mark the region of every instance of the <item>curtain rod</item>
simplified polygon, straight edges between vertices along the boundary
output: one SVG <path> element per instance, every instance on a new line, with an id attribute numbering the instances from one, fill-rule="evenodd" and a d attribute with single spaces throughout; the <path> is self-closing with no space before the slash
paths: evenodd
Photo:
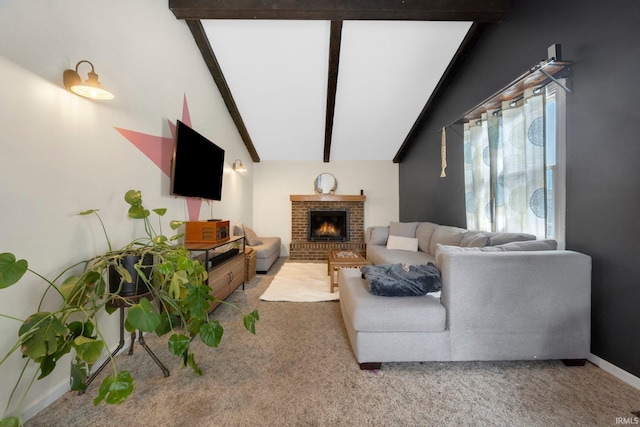
<path id="1" fill-rule="evenodd" d="M 470 113 L 488 103 L 502 94 L 512 87 L 526 79 L 526 78 L 539 71 L 540 72 L 560 86 L 564 90 L 570 93 L 573 93 L 568 87 L 558 80 L 555 76 L 544 70 L 544 67 L 549 66 L 557 66 L 561 67 L 558 72 L 563 70 L 568 67 L 571 63 L 566 61 L 556 61 L 555 57 L 551 57 L 550 59 L 544 60 L 530 68 L 524 73 L 516 79 L 492 95 L 446 124 L 444 127 L 449 127 L 458 122 Z"/>

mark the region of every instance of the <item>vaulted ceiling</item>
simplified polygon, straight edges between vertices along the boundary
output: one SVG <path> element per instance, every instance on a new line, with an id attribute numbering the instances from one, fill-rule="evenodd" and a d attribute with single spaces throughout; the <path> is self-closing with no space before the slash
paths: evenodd
<path id="1" fill-rule="evenodd" d="M 410 143 L 417 122 L 428 113 L 430 104 L 471 38 L 478 23 L 499 21 L 506 16 L 510 0 L 427 0 L 423 1 L 361 0 L 262 0 L 209 1 L 205 0 L 169 0 L 169 6 L 177 18 L 185 20 L 254 162 L 262 160 L 400 160 Z"/>

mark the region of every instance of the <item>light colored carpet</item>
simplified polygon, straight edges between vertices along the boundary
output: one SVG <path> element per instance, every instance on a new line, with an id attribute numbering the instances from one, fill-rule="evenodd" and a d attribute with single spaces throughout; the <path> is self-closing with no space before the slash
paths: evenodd
<path id="1" fill-rule="evenodd" d="M 260 297 L 261 300 L 270 301 L 307 302 L 332 301 L 339 299 L 339 292 L 337 286 L 333 293 L 330 291 L 330 277 L 327 273 L 327 263 L 285 263 L 281 268 L 267 289 Z"/>
<path id="2" fill-rule="evenodd" d="M 226 328 L 219 348 L 210 349 L 195 341 L 193 350 L 205 376 L 198 376 L 188 369 L 180 370 L 180 361 L 170 355 L 166 347 L 167 339 L 148 336 L 147 342 L 172 373 L 167 379 L 143 350 L 137 346 L 133 355 L 118 355 L 120 364 L 135 377 L 135 391 L 126 402 L 118 406 L 92 405 L 102 376 L 81 396 L 69 392 L 26 424 L 30 427 L 103 426 L 181 426 L 188 427 L 231 426 L 493 426 L 616 426 L 616 418 L 635 417 L 629 412 L 640 410 L 640 392 L 592 364 L 581 367 L 566 367 L 559 361 L 384 363 L 380 371 L 361 371 L 351 350 L 341 317 L 339 302 L 309 303 L 267 302 L 258 300 L 284 261 L 279 259 L 266 275 L 259 275 L 242 290 L 235 291 L 228 299 L 248 312 L 258 308 L 260 316 L 255 336 L 244 331 L 240 314 L 224 304 L 211 314 Z"/>

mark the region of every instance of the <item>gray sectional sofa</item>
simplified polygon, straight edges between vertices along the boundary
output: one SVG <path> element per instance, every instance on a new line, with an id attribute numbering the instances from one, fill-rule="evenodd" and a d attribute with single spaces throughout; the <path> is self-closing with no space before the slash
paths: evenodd
<path id="1" fill-rule="evenodd" d="M 245 244 L 256 251 L 256 272 L 260 274 L 265 274 L 273 264 L 280 257 L 281 243 L 281 237 L 258 237 L 254 230 L 240 223 L 234 224 L 233 232 L 235 236 L 245 235 Z"/>
<path id="2" fill-rule="evenodd" d="M 591 260 L 589 256 L 572 251 L 556 250 L 554 241 L 532 240 L 535 236 L 509 233 L 485 233 L 423 222 L 419 223 L 392 223 L 386 227 L 371 227 L 366 230 L 367 258 L 371 264 L 403 263 L 416 264 L 434 263 L 441 273 L 442 288 L 439 293 L 407 297 L 391 297 L 372 295 L 360 272 L 354 269 L 340 269 L 339 276 L 340 304 L 344 321 L 355 356 L 362 369 L 376 369 L 384 362 L 560 359 L 573 364 L 583 364 L 590 352 Z"/>

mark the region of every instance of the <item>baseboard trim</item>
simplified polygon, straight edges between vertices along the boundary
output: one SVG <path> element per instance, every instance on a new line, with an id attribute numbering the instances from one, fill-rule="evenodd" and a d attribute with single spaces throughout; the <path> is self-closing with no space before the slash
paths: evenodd
<path id="1" fill-rule="evenodd" d="M 597 356 L 590 354 L 587 360 L 609 373 L 628 384 L 637 389 L 640 390 L 640 378 L 639 378 L 617 366 Z"/>

